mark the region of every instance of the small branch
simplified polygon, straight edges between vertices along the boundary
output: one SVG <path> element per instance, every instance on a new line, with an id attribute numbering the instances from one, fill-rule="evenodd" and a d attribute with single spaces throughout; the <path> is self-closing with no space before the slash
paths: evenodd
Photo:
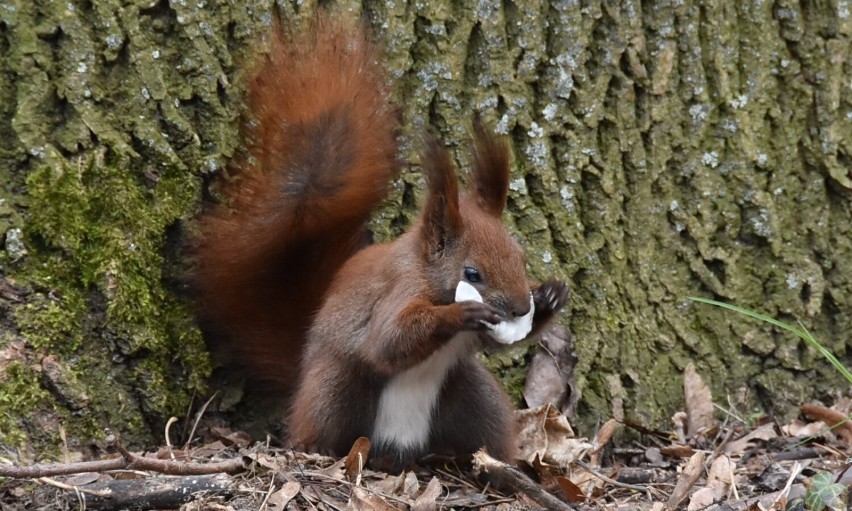
<path id="1" fill-rule="evenodd" d="M 770 457 L 776 461 L 788 461 L 820 458 L 822 454 L 821 450 L 813 447 L 809 447 L 790 451 L 783 451 L 771 454 Z"/>
<path id="2" fill-rule="evenodd" d="M 574 463 L 588 472 L 595 477 L 609 484 L 617 487 L 636 491 L 644 493 L 648 493 L 648 487 L 630 484 L 618 481 L 608 477 L 602 474 L 589 465 L 582 461 L 578 460 L 574 460 Z"/>
<path id="3" fill-rule="evenodd" d="M 103 472 L 113 470 L 145 470 L 170 475 L 199 475 L 223 473 L 234 474 L 246 470 L 246 463 L 241 457 L 217 462 L 201 463 L 185 462 L 147 458 L 130 452 L 120 444 L 112 433 L 107 430 L 107 443 L 121 454 L 121 457 L 95 461 L 85 462 L 47 464 L 38 464 L 27 466 L 5 465 L 0 463 L 0 477 L 23 478 L 39 478 L 88 472 Z"/>
<path id="4" fill-rule="evenodd" d="M 230 495 L 234 493 L 235 484 L 230 476 L 223 474 L 179 477 L 155 477 L 143 479 L 115 480 L 96 483 L 87 486 L 86 505 L 87 509 L 173 509 L 198 497 L 201 492 L 219 495 Z M 92 491 L 98 492 L 93 496 Z"/>
<path id="5" fill-rule="evenodd" d="M 491 457 L 480 449 L 473 457 L 475 471 L 483 471 L 492 476 L 498 481 L 505 483 L 528 496 L 537 503 L 547 509 L 557 511 L 573 511 L 573 507 L 547 492 L 519 470 Z"/>
<path id="6" fill-rule="evenodd" d="M 101 472 L 128 468 L 128 463 L 122 458 L 112 458 L 112 459 L 84 462 L 48 464 L 38 464 L 26 466 L 6 465 L 0 465 L 0 477 L 21 478 L 19 479 L 30 478 L 29 479 L 81 473 L 88 472 Z"/>
<path id="7" fill-rule="evenodd" d="M 128 451 L 108 429 L 107 432 L 107 443 L 119 451 L 127 464 L 126 468 L 138 470 L 146 470 L 171 475 L 199 475 L 221 473 L 233 474 L 241 472 L 247 468 L 245 462 L 241 457 L 217 462 L 203 463 L 183 462 L 142 457 Z"/>
<path id="8" fill-rule="evenodd" d="M 42 477 L 37 480 L 43 483 L 60 489 L 104 497 L 109 495 L 109 492 L 92 490 L 87 488 L 82 488 L 78 486 L 71 485 L 46 477 Z"/>

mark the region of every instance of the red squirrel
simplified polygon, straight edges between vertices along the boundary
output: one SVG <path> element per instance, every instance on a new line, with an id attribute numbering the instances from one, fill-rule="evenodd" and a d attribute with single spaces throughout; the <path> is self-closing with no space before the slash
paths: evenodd
<path id="1" fill-rule="evenodd" d="M 515 447 L 512 407 L 506 394 L 474 354 L 485 343 L 491 343 L 490 327 L 513 318 L 532 316 L 532 335 L 546 325 L 567 301 L 568 289 L 556 279 L 534 286 L 526 278 L 524 252 L 501 223 L 510 178 L 508 145 L 475 122 L 472 172 L 465 192 L 459 193 L 456 172 L 448 152 L 434 139 L 429 139 L 421 159 L 429 190 L 418 219 L 408 232 L 392 242 L 365 246 L 366 224 L 397 174 L 397 109 L 391 105 L 389 85 L 379 62 L 380 52 L 362 27 L 320 15 L 310 28 L 296 35 L 273 30 L 269 53 L 254 66 L 248 76 L 246 155 L 231 166 L 238 176 L 223 189 L 227 200 L 201 216 L 195 275 L 202 320 L 252 378 L 274 383 L 276 390 L 291 396 L 286 421 L 290 444 L 305 449 L 343 456 L 359 436 L 371 437 L 373 457 L 392 457 L 400 467 L 427 453 L 470 454 L 483 447 L 498 459 L 511 460 Z M 471 286 L 481 301 L 454 298 L 460 283 Z"/>

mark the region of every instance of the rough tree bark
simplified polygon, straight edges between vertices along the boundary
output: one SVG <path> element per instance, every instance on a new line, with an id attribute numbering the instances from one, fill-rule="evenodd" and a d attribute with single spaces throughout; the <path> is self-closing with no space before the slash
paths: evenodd
<path id="1" fill-rule="evenodd" d="M 722 311 L 687 301 L 692 294 L 719 298 L 791 321 L 799 319 L 832 351 L 846 361 L 852 297 L 850 196 L 852 157 L 852 25 L 848 0 L 814 2 L 709 0 L 701 3 L 658 0 L 471 1 L 329 2 L 334 9 L 365 17 L 387 49 L 405 125 L 404 157 L 416 162 L 417 135 L 431 125 L 465 162 L 471 112 L 476 111 L 513 142 L 516 167 L 511 187 L 509 223 L 527 248 L 531 273 L 564 277 L 574 288 L 567 323 L 576 336 L 582 418 L 626 416 L 654 424 L 682 405 L 680 371 L 693 360 L 721 398 L 728 393 L 735 405 L 780 410 L 815 397 L 830 400 L 848 389 L 816 353 L 796 339 Z M 56 445 L 61 430 L 73 447 L 85 444 L 107 425 L 137 444 L 161 438 L 160 427 L 169 415 L 185 416 L 192 396 L 203 391 L 210 365 L 186 299 L 181 296 L 179 238 L 199 208 L 208 178 L 222 169 L 237 147 L 237 117 L 241 100 L 240 70 L 275 15 L 292 25 L 311 15 L 318 2 L 220 1 L 0 1 L 0 233 L 5 242 L 0 261 L 0 443 L 14 447 Z M 404 174 L 388 209 L 376 219 L 376 230 L 389 236 L 410 220 L 421 179 L 415 168 Z"/>

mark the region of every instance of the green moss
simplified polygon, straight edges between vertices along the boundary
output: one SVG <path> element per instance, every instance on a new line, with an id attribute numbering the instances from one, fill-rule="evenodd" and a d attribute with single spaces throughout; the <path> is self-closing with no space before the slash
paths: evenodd
<path id="1" fill-rule="evenodd" d="M 85 367 L 87 358 L 71 357 L 75 353 L 86 352 L 109 358 L 109 351 L 82 345 L 96 330 L 114 340 L 114 349 L 124 356 L 145 355 L 144 369 L 138 373 L 139 382 L 128 381 L 126 392 L 142 394 L 150 410 L 166 413 L 185 412 L 191 391 L 201 391 L 210 365 L 199 332 L 188 320 L 191 310 L 165 290 L 163 278 L 163 257 L 164 231 L 185 211 L 191 209 L 197 193 L 197 179 L 174 171 L 164 170 L 157 183 L 141 183 L 125 170 L 130 161 L 99 150 L 68 162 L 59 158 L 34 170 L 28 178 L 31 206 L 27 227 L 27 235 L 40 250 L 27 261 L 28 274 L 46 293 L 17 311 L 16 316 L 23 333 L 34 347 L 69 356 L 67 370 L 85 389 L 70 395 L 92 394 L 102 406 L 115 400 L 99 396 L 101 374 L 88 372 Z"/>
<path id="2" fill-rule="evenodd" d="M 39 410 L 48 399 L 49 395 L 41 386 L 39 381 L 40 373 L 20 362 L 15 361 L 5 366 L 3 373 L 0 377 L 0 418 L 0 444 L 17 446 L 26 440 L 27 417 L 31 417 L 35 410 Z"/>
<path id="3" fill-rule="evenodd" d="M 205 10 L 194 3 L 166 9 L 123 5 L 106 0 L 83 5 L 62 6 L 36 1 L 0 11 L 0 45 L 9 50 L 0 66 L 2 107 L 0 178 L 0 239 L 11 226 L 23 229 L 27 255 L 3 270 L 5 275 L 27 289 L 25 304 L 9 304 L 11 327 L 21 334 L 36 359 L 51 360 L 50 369 L 41 368 L 40 381 L 51 385 L 44 406 L 55 407 L 53 416 L 80 439 L 96 437 L 105 425 L 123 433 L 128 442 L 149 444 L 147 427 L 161 418 L 185 414 L 191 394 L 203 391 L 211 366 L 190 306 L 177 293 L 181 265 L 166 256 L 178 258 L 180 223 L 192 217 L 198 206 L 203 176 L 222 167 L 237 146 L 237 108 L 242 96 L 233 58 L 247 42 L 255 42 L 268 19 L 268 3 L 247 2 Z M 15 202 L 2 202 L 8 192 Z M 74 411 L 86 408 L 85 417 Z"/>
<path id="4" fill-rule="evenodd" d="M 87 311 L 86 305 L 78 290 L 65 286 L 62 291 L 53 290 L 50 295 L 38 294 L 26 305 L 15 310 L 15 317 L 19 327 L 29 342 L 34 348 L 57 352 L 73 352 L 80 348 L 85 334 L 79 326 L 83 324 Z M 60 278 L 64 276 L 60 273 L 52 273 L 53 277 Z"/>
<path id="5" fill-rule="evenodd" d="M 385 47 L 404 126 L 403 157 L 415 163 L 418 137 L 430 126 L 447 142 L 464 169 L 468 164 L 470 112 L 482 112 L 487 124 L 511 139 L 515 153 L 507 222 L 527 251 L 531 276 L 569 279 L 573 288 L 569 311 L 561 318 L 575 333 L 584 414 L 591 422 L 620 403 L 625 412 L 658 422 L 680 406 L 679 373 L 689 360 L 701 360 L 715 395 L 723 396 L 760 374 L 759 394 L 770 407 L 801 398 L 814 380 L 814 355 L 798 344 L 732 319 L 690 307 L 685 296 L 713 294 L 779 317 L 804 319 L 840 356 L 848 352 L 845 333 L 852 325 L 850 283 L 849 139 L 848 65 L 849 29 L 831 4 L 708 1 L 702 4 L 632 1 L 611 4 L 522 1 L 502 3 L 404 2 L 333 2 L 346 13 L 366 15 Z M 204 178 L 222 169 L 237 147 L 236 117 L 242 97 L 238 68 L 270 22 L 270 2 L 258 1 L 211 5 L 175 2 L 165 8 L 104 0 L 69 6 L 37 0 L 0 11 L 0 127 L 0 234 L 23 228 L 26 257 L 0 254 L 4 275 L 29 289 L 26 306 L 11 305 L 13 323 L 39 356 L 58 356 L 62 370 L 47 376 L 72 405 L 47 395 L 62 420 L 67 406 L 90 405 L 94 419 L 66 416 L 94 435 L 95 425 L 120 422 L 143 431 L 142 409 L 152 417 L 182 412 L 191 389 L 200 389 L 210 366 L 189 309 L 175 291 L 173 233 L 197 211 Z M 410 224 L 423 177 L 407 168 L 375 225 L 380 239 L 390 239 Z M 517 397 L 523 358 L 499 355 L 492 362 Z M 277 2 L 286 24 L 310 17 L 316 3 Z M 94 376 L 122 374 L 105 389 Z M 832 376 L 815 371 L 831 390 Z"/>

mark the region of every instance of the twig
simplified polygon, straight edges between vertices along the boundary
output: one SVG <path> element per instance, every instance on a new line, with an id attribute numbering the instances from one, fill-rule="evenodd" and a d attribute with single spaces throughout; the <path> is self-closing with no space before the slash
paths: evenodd
<path id="1" fill-rule="evenodd" d="M 791 451 L 784 451 L 768 455 L 776 461 L 788 461 L 808 459 L 819 458 L 822 454 L 819 449 L 812 447 L 798 449 Z"/>
<path id="2" fill-rule="evenodd" d="M 735 433 L 735 429 L 730 428 L 722 440 L 715 448 L 710 457 L 707 461 L 707 466 L 712 465 L 713 461 L 718 457 L 731 440 Z"/>
<path id="3" fill-rule="evenodd" d="M 560 511 L 566 511 L 573 510 L 573 507 L 545 491 L 523 473 L 505 463 L 492 458 L 482 450 L 473 455 L 474 467 L 476 471 L 483 471 L 529 496 L 535 502 L 549 510 Z"/>
<path id="4" fill-rule="evenodd" d="M 87 472 L 102 472 L 110 470 L 127 469 L 128 465 L 127 461 L 122 458 L 112 458 L 112 459 L 84 462 L 63 463 L 51 464 L 36 464 L 27 466 L 7 465 L 0 465 L 0 477 L 21 478 L 28 478 L 28 479 L 80 473 Z"/>
<path id="5" fill-rule="evenodd" d="M 582 468 L 597 478 L 607 483 L 620 488 L 628 489 L 644 493 L 648 493 L 648 487 L 624 483 L 610 478 L 602 474 L 586 463 L 579 460 L 574 460 L 574 464 Z"/>
<path id="6" fill-rule="evenodd" d="M 258 509 L 262 511 L 266 509 L 267 503 L 273 492 L 275 487 L 275 479 L 273 476 L 270 480 L 269 488 L 265 494 L 264 498 Z"/>
<path id="7" fill-rule="evenodd" d="M 204 463 L 182 462 L 149 458 L 139 456 L 128 451 L 108 429 L 107 431 L 107 443 L 120 452 L 123 458 L 127 463 L 127 467 L 139 470 L 147 470 L 170 475 L 200 475 L 218 473 L 225 473 L 232 474 L 242 472 L 247 468 L 243 458 L 237 458 L 216 462 Z"/>
<path id="8" fill-rule="evenodd" d="M 473 509 L 505 503 L 511 503 L 516 502 L 516 498 L 504 497 L 497 499 L 483 502 L 479 503 L 465 503 L 464 506 L 465 509 Z"/>
<path id="9" fill-rule="evenodd" d="M 201 493 L 224 496 L 234 495 L 236 484 L 230 476 L 223 474 L 210 475 L 175 477 L 151 477 L 143 479 L 113 480 L 92 483 L 92 489 L 105 492 L 107 496 L 91 495 L 86 498 L 86 509 L 173 509 L 198 497 Z"/>
<path id="10" fill-rule="evenodd" d="M 109 495 L 109 491 L 101 491 L 86 489 L 75 485 L 71 485 L 46 477 L 40 477 L 38 481 L 51 486 L 66 490 L 104 497 Z"/>
<path id="11" fill-rule="evenodd" d="M 776 498 L 773 502 L 771 508 L 776 508 L 776 504 L 782 499 L 786 502 L 792 487 L 794 481 L 801 471 L 803 467 L 798 461 L 796 461 L 790 471 L 790 475 L 784 487 Z"/>
<path id="12" fill-rule="evenodd" d="M 434 469 L 434 471 L 442 476 L 447 478 L 471 489 L 477 489 L 478 487 L 470 482 L 451 473 L 441 469 Z"/>
<path id="13" fill-rule="evenodd" d="M 218 395 L 219 391 L 216 391 L 203 405 L 196 415 L 192 428 L 188 437 L 187 437 L 184 449 L 187 449 L 192 441 L 192 439 L 203 415 L 210 404 Z"/>
<path id="14" fill-rule="evenodd" d="M 15 478 L 38 478 L 89 472 L 99 472 L 126 469 L 151 471 L 171 475 L 199 475 L 221 473 L 234 474 L 246 470 L 246 463 L 241 457 L 217 462 L 203 463 L 197 463 L 155 459 L 143 457 L 130 452 L 120 444 L 112 433 L 107 430 L 107 443 L 121 454 L 121 457 L 95 461 L 83 462 L 48 464 L 37 464 L 28 466 L 0 465 L 0 476 Z"/>

